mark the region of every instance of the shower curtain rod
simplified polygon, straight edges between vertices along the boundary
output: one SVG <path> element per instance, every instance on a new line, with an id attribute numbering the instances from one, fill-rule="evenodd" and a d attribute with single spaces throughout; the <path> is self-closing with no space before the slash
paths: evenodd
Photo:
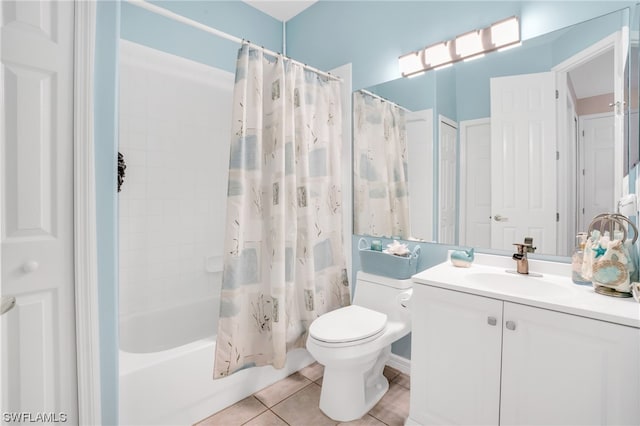
<path id="1" fill-rule="evenodd" d="M 220 37 L 240 44 L 247 44 L 254 48 L 262 50 L 266 54 L 276 57 L 280 57 L 299 65 L 306 69 L 313 71 L 321 75 L 331 79 L 342 82 L 341 78 L 290 58 L 261 46 L 255 44 L 243 39 L 213 28 L 201 23 L 150 3 L 144 0 L 125 0 L 129 3 L 157 14 L 201 30 Z"/>
<path id="2" fill-rule="evenodd" d="M 398 104 L 380 96 L 365 89 L 359 89 L 359 91 L 364 93 L 375 98 L 393 105 L 406 112 L 412 112 L 412 111 Z"/>

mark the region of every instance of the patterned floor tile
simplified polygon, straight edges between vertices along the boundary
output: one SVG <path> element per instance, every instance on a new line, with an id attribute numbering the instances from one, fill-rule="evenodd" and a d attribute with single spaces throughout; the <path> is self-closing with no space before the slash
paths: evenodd
<path id="1" fill-rule="evenodd" d="M 277 416 L 270 410 L 269 410 L 249 421 L 242 426 L 287 426 L 286 422 Z"/>
<path id="2" fill-rule="evenodd" d="M 299 371 L 299 373 L 308 379 L 315 382 L 319 380 L 323 377 L 324 366 L 316 362 L 310 365 Z"/>
<path id="3" fill-rule="evenodd" d="M 402 373 L 401 372 L 393 381 L 393 383 L 395 383 L 404 387 L 408 389 L 410 389 L 410 376 L 406 374 Z"/>
<path id="4" fill-rule="evenodd" d="M 396 369 L 388 366 L 385 366 L 383 371 L 383 375 L 386 377 L 389 382 L 392 382 L 400 373 L 401 372 Z"/>
<path id="5" fill-rule="evenodd" d="M 319 406 L 321 387 L 314 383 L 273 407 L 272 411 L 287 422 L 290 426 L 314 426 L 335 425 L 338 423 L 322 413 Z"/>
<path id="6" fill-rule="evenodd" d="M 286 378 L 254 394 L 255 397 L 261 402 L 268 407 L 272 407 L 298 391 L 312 383 L 310 380 L 298 373 L 294 373 Z"/>
<path id="7" fill-rule="evenodd" d="M 391 383 L 388 391 L 381 400 L 369 413 L 372 416 L 390 426 L 403 426 L 409 414 L 409 389 L 394 383 Z"/>
<path id="8" fill-rule="evenodd" d="M 367 414 L 360 419 L 349 422 L 339 423 L 339 425 L 362 426 L 385 426 L 385 423 L 382 422 L 368 414 Z"/>
<path id="9" fill-rule="evenodd" d="M 218 426 L 241 425 L 246 422 L 266 411 L 267 407 L 257 400 L 254 396 L 250 396 L 223 410 L 211 416 L 196 424 L 196 426 Z"/>

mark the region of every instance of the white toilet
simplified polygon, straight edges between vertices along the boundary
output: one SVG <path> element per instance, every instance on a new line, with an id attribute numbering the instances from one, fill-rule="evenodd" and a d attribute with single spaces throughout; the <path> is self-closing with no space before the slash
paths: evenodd
<path id="1" fill-rule="evenodd" d="M 316 360 L 325 367 L 320 400 L 320 409 L 328 416 L 337 421 L 349 421 L 361 418 L 379 401 L 389 388 L 388 380 L 382 375 L 384 367 L 390 356 L 392 343 L 409 333 L 411 328 L 411 319 L 408 304 L 412 291 L 412 283 L 410 279 L 398 280 L 358 271 L 353 304 L 324 314 L 312 322 L 306 344 L 307 349 Z"/>

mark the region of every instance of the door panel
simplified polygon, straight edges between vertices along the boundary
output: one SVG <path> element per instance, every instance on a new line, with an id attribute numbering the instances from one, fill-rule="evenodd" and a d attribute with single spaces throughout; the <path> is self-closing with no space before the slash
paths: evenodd
<path id="1" fill-rule="evenodd" d="M 492 248 L 505 250 L 512 249 L 512 243 L 524 241 L 524 237 L 533 236 L 535 245 L 541 253 L 556 253 L 556 214 L 557 210 L 556 189 L 556 134 L 555 77 L 552 72 L 491 78 L 491 125 L 492 205 Z"/>
<path id="2" fill-rule="evenodd" d="M 581 117 L 580 122 L 583 134 L 580 149 L 582 156 L 581 190 L 584 204 L 580 210 L 580 229 L 587 229 L 592 218 L 599 214 L 615 211 L 616 201 L 611 190 L 615 184 L 614 168 L 615 132 L 614 116 L 610 115 L 591 117 Z"/>
<path id="3" fill-rule="evenodd" d="M 457 185 L 457 150 L 456 146 L 457 138 L 457 128 L 441 119 L 439 123 L 439 143 L 440 145 L 439 154 L 439 229 L 438 242 L 444 244 L 455 244 L 455 240 L 457 195 L 456 191 Z"/>
<path id="4" fill-rule="evenodd" d="M 432 169 L 423 165 L 428 164 L 433 164 L 433 109 L 410 112 L 406 117 L 406 126 L 408 161 L 408 168 L 411 178 L 408 182 L 409 188 L 409 201 L 410 235 L 418 236 L 427 241 L 432 241 L 434 229 L 433 218 L 434 175 Z"/>
<path id="5" fill-rule="evenodd" d="M 459 244 L 474 247 L 491 247 L 491 146 L 490 119 L 480 119 L 461 123 L 461 143 L 464 143 L 464 158 L 461 162 L 461 166 L 464 177 L 461 183 L 461 216 L 460 220 L 461 226 L 461 240 Z"/>
<path id="6" fill-rule="evenodd" d="M 571 315 L 505 302 L 504 307 L 504 322 L 513 321 L 515 329 L 503 328 L 502 381 L 500 423 L 510 425 L 635 425 L 640 417 L 640 406 L 635 398 L 640 392 L 640 334 L 638 329 Z"/>
<path id="7" fill-rule="evenodd" d="M 414 285 L 413 304 L 421 308 L 412 310 L 412 324 L 420 324 L 421 331 L 412 335 L 412 360 L 421 360 L 412 364 L 411 376 L 412 380 L 410 419 L 422 425 L 497 425 L 499 420 L 501 347 L 502 333 L 502 301 L 424 285 Z"/>
<path id="8" fill-rule="evenodd" d="M 1 7 L 1 83 L 4 94 L 1 111 L 2 127 L 2 273 L 1 294 L 16 297 L 16 306 L 1 317 L 2 409 L 4 413 L 63 413 L 70 424 L 77 423 L 77 403 L 73 247 L 73 48 L 74 2 L 45 2 L 3 1 Z"/>

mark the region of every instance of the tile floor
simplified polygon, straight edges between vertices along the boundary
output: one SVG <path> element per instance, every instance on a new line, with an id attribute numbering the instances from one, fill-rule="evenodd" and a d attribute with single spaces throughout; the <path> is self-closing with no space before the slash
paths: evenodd
<path id="1" fill-rule="evenodd" d="M 322 413 L 319 408 L 319 402 L 323 371 L 323 365 L 315 363 L 221 411 L 197 423 L 196 426 L 238 426 L 242 425 L 261 426 L 271 425 L 276 426 L 286 425 L 297 426 L 319 426 L 343 424 L 381 426 L 403 426 L 409 414 L 409 391 L 410 387 L 409 376 L 387 366 L 384 371 L 390 385 L 389 390 L 377 405 L 361 419 L 346 423 L 336 422 Z"/>

